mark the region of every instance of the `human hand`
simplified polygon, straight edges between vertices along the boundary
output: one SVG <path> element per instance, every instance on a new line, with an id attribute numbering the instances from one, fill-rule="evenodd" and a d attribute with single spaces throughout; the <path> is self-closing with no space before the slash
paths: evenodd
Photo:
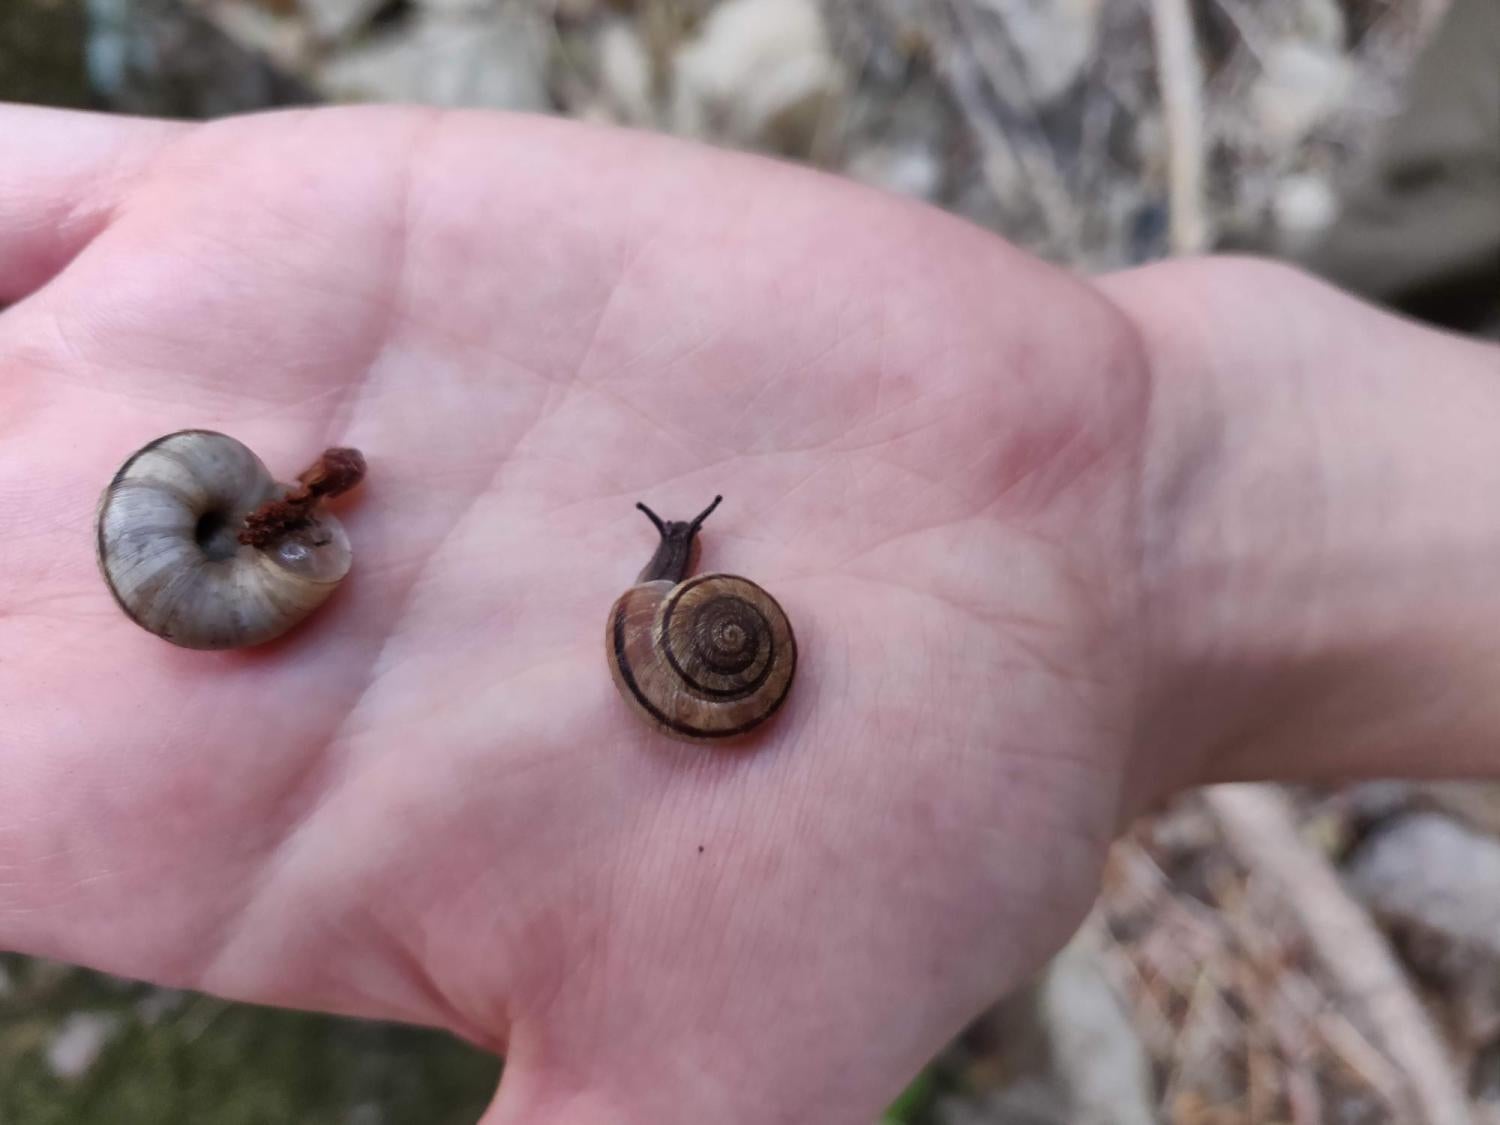
<path id="1" fill-rule="evenodd" d="M 798 170 L 653 139 L 530 120 L 378 110 L 279 115 L 191 128 L 10 110 L 0 180 L 0 298 L 20 302 L 0 315 L 0 513 L 7 581 L 0 589 L 1 945 L 232 997 L 435 1024 L 508 1054 L 493 1122 L 866 1121 L 972 1013 L 1039 964 L 1087 909 L 1104 846 L 1122 820 L 1199 765 L 1145 754 L 1163 734 L 1158 623 L 1140 620 L 1162 588 L 1138 567 L 1152 436 L 1165 431 L 1136 329 L 1172 301 L 1147 297 L 1126 316 L 1094 290 L 950 218 Z M 285 480 L 330 443 L 363 448 L 372 468 L 362 494 L 341 510 L 356 551 L 354 572 L 335 598 L 287 639 L 263 650 L 215 655 L 175 650 L 124 621 L 91 558 L 92 505 L 120 460 L 148 439 L 188 425 L 221 429 L 245 441 Z M 726 494 L 705 535 L 703 568 L 747 574 L 779 597 L 797 629 L 802 662 L 785 711 L 740 749 L 680 747 L 645 729 L 614 694 L 601 643 L 605 613 L 654 546 L 636 499 L 679 519 Z"/>
<path id="2" fill-rule="evenodd" d="M 1031 968 L 1076 924 L 1121 811 L 1128 691 L 1117 652 L 1130 575 L 1117 573 L 1144 385 L 1127 326 L 1089 289 L 948 218 L 789 168 L 650 139 L 527 120 L 382 110 L 284 115 L 185 128 L 10 110 L 0 193 L 0 272 L 16 305 L 0 315 L 5 559 L 0 652 L 7 810 L 0 826 L 0 940 L 12 947 L 233 997 L 437 1024 L 510 1056 L 496 1121 L 866 1120 L 972 1012 Z M 286 479 L 328 443 L 362 447 L 372 467 L 363 495 L 344 509 L 357 560 L 345 590 L 286 641 L 261 651 L 210 655 L 174 649 L 128 624 L 111 602 L 90 555 L 92 505 L 117 463 L 152 436 L 195 425 L 232 432 Z M 646 730 L 614 694 L 600 642 L 606 610 L 652 551 L 654 534 L 633 501 L 681 518 L 726 495 L 706 534 L 704 566 L 753 576 L 781 599 L 798 630 L 803 662 L 786 711 L 743 749 L 684 748 Z"/>

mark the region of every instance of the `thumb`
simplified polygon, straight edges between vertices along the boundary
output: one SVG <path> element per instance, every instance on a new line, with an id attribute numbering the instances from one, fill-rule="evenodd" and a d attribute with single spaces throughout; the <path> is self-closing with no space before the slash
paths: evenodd
<path id="1" fill-rule="evenodd" d="M 0 250 L 0 307 L 20 300 L 55 277 L 107 225 L 116 207 L 166 144 L 191 127 L 92 114 L 0 105 Z"/>

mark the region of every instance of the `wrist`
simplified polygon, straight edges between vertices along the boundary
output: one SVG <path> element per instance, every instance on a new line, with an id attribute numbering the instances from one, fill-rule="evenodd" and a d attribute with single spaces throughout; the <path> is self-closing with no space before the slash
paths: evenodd
<path id="1" fill-rule="evenodd" d="M 1101 285 L 1136 320 L 1152 363 L 1153 403 L 1143 459 L 1140 511 L 1141 609 L 1145 663 L 1138 755 L 1163 786 L 1242 778 L 1326 779 L 1380 775 L 1500 773 L 1500 566 L 1500 352 L 1390 318 L 1284 266 L 1204 259 L 1108 279 Z"/>

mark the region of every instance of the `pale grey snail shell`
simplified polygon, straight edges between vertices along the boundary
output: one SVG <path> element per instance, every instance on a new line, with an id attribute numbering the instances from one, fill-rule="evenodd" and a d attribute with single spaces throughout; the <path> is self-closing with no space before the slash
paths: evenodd
<path id="1" fill-rule="evenodd" d="M 294 486 L 278 484 L 258 457 L 242 443 L 221 433 L 188 429 L 165 436 L 140 449 L 126 461 L 102 495 L 97 522 L 98 560 L 109 588 L 126 614 L 141 627 L 179 646 L 195 649 L 227 649 L 261 644 L 280 636 L 304 619 L 331 595 L 350 568 L 353 553 L 340 522 L 318 507 L 305 525 L 264 549 L 243 544 L 236 538 L 247 516 L 269 500 L 285 496 Z"/>

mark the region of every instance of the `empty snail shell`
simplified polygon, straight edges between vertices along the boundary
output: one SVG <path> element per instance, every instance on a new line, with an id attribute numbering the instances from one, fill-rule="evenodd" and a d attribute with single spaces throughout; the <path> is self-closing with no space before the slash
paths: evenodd
<path id="1" fill-rule="evenodd" d="M 773 715 L 785 700 L 796 668 L 797 652 L 792 628 L 779 603 L 757 584 L 737 575 L 709 574 L 688 578 L 696 558 L 696 534 L 723 497 L 719 497 L 691 522 L 664 521 L 643 504 L 636 505 L 651 519 L 661 537 L 656 551 L 633 585 L 613 604 L 606 630 L 606 649 L 614 681 L 623 698 L 648 722 L 671 737 L 694 742 L 729 738 L 749 731 Z"/>
<path id="2" fill-rule="evenodd" d="M 98 560 L 107 585 L 124 612 L 141 627 L 177 645 L 195 649 L 226 649 L 262 644 L 290 630 L 327 599 L 349 570 L 353 555 L 342 525 L 322 508 L 322 500 L 354 486 L 365 473 L 364 458 L 355 450 L 330 450 L 294 485 L 278 484 L 257 456 L 238 440 L 212 431 L 185 430 L 162 437 L 136 452 L 122 466 L 102 495 L 97 518 Z"/>

